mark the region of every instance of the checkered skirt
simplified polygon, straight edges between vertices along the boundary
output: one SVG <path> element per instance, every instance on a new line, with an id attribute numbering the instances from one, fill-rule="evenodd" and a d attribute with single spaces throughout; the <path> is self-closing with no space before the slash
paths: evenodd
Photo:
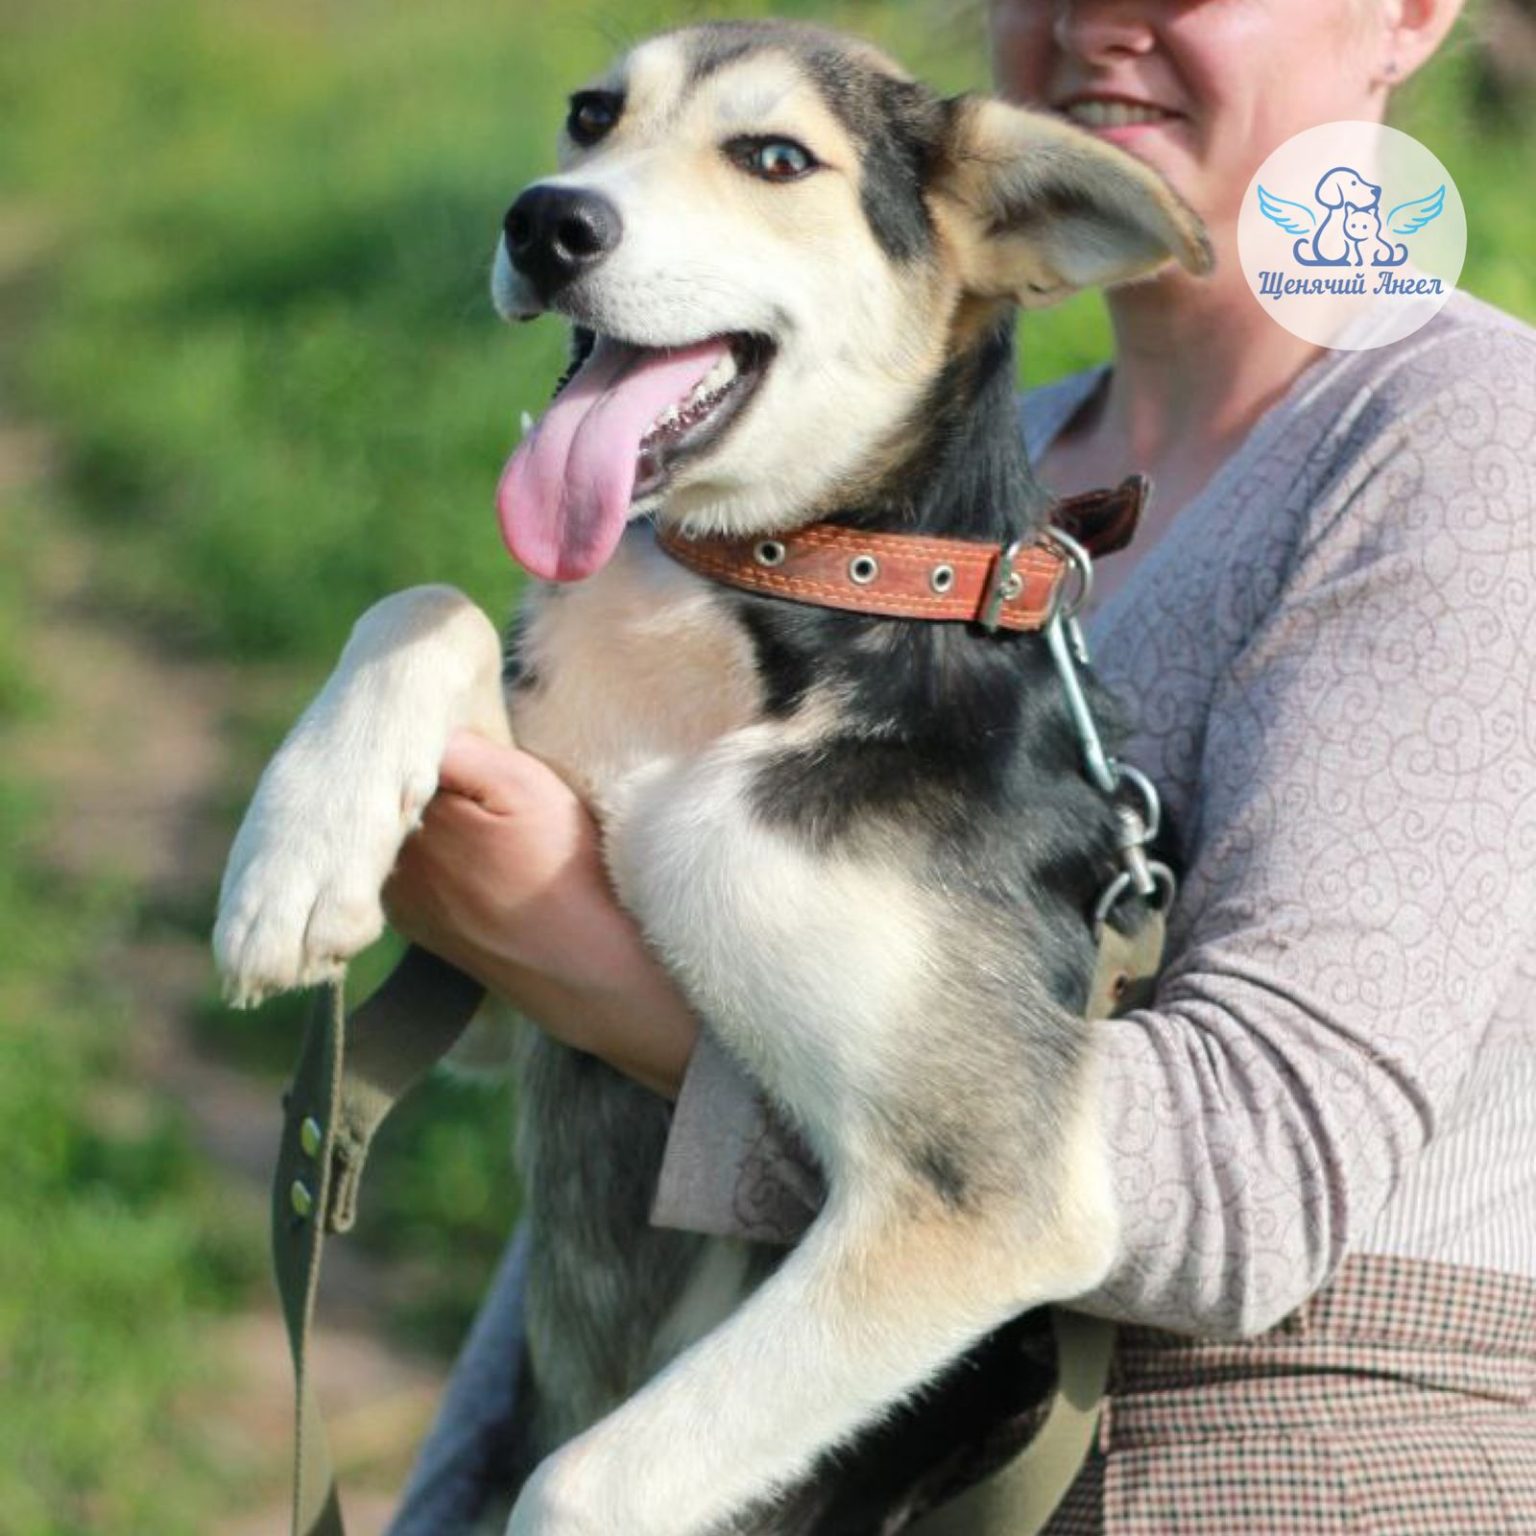
<path id="1" fill-rule="evenodd" d="M 1205 1342 L 1142 1327 L 1122 1329 L 1096 1449 L 1045 1536 L 1536 1536 L 1536 1282 L 1491 1271 L 1385 1257 L 1349 1258 L 1327 1288 L 1272 1330 L 1242 1342 Z"/>

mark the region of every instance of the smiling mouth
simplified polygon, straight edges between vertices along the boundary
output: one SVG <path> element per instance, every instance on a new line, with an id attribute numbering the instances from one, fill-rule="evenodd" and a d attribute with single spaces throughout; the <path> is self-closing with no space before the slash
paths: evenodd
<path id="1" fill-rule="evenodd" d="M 662 410 L 640 441 L 634 499 L 638 501 L 663 489 L 678 463 L 713 448 L 743 412 L 763 382 L 772 358 L 773 346 L 764 336 L 736 334 L 726 337 L 728 350 L 684 399 Z"/>
<path id="2" fill-rule="evenodd" d="M 715 448 L 756 395 L 776 350 L 770 339 L 753 333 L 724 333 L 687 343 L 645 345 L 577 327 L 574 359 L 541 419 L 532 424 L 504 470 L 497 494 L 498 515 L 509 550 L 530 570 L 550 580 L 576 580 L 593 573 L 609 558 L 635 508 L 664 490 L 680 466 Z"/>
<path id="3" fill-rule="evenodd" d="M 1111 98 L 1085 98 L 1066 103 L 1056 109 L 1063 116 L 1077 125 L 1090 128 L 1110 128 L 1160 123 L 1178 120 L 1181 114 L 1151 104 Z"/>
<path id="4" fill-rule="evenodd" d="M 622 353 L 632 354 L 635 361 L 717 341 L 727 348 L 706 374 L 681 398 L 665 406 L 645 430 L 638 444 L 632 501 L 638 502 L 664 489 L 678 463 L 714 447 L 743 412 L 763 382 L 777 348 L 768 337 L 753 333 L 729 333 L 672 348 L 641 346 L 579 326 L 575 328 L 573 360 L 556 385 L 551 398 L 555 401 L 594 357 L 599 363 Z"/>

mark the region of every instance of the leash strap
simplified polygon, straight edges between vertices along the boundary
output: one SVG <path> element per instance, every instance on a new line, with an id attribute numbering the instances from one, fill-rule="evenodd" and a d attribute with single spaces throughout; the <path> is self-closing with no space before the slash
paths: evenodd
<path id="1" fill-rule="evenodd" d="M 307 1370 L 308 1345 L 326 1235 L 349 1230 L 355 1219 L 358 1186 L 373 1135 L 393 1106 L 459 1039 L 484 995 L 481 987 L 423 949 L 411 947 L 382 986 L 347 1019 L 341 984 L 322 988 L 312 1009 L 292 1086 L 284 1098 L 284 1124 L 272 1194 L 271 1237 L 274 1268 L 295 1372 L 296 1412 L 292 1529 L 295 1536 L 345 1536 L 328 1436 Z"/>

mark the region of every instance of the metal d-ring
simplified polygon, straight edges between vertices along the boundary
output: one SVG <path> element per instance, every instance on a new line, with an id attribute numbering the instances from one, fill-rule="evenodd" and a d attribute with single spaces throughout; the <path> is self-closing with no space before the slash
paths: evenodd
<path id="1" fill-rule="evenodd" d="M 1144 813 L 1142 817 L 1143 831 L 1138 841 L 1143 844 L 1151 843 L 1157 838 L 1161 825 L 1161 804 L 1159 794 L 1149 777 L 1135 766 L 1116 758 L 1108 760 L 1117 784 L 1129 783 L 1141 797 Z"/>
<path id="2" fill-rule="evenodd" d="M 1110 914 L 1133 884 L 1133 873 L 1127 868 L 1115 876 L 1100 896 L 1093 913 L 1093 933 L 1096 941 L 1100 939 Z M 1154 882 L 1154 895 L 1159 888 L 1163 898 L 1153 906 L 1155 910 L 1165 910 L 1172 905 L 1177 889 L 1175 877 L 1168 865 L 1153 860 L 1147 866 Z"/>

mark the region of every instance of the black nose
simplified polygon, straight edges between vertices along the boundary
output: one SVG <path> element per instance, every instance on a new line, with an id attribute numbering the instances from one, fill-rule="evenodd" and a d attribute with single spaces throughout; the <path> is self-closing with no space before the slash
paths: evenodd
<path id="1" fill-rule="evenodd" d="M 619 211 L 608 199 L 595 192 L 560 186 L 534 186 L 522 194 L 509 210 L 503 223 L 508 254 L 514 268 L 530 280 L 545 298 L 600 261 L 618 245 L 623 230 Z"/>

